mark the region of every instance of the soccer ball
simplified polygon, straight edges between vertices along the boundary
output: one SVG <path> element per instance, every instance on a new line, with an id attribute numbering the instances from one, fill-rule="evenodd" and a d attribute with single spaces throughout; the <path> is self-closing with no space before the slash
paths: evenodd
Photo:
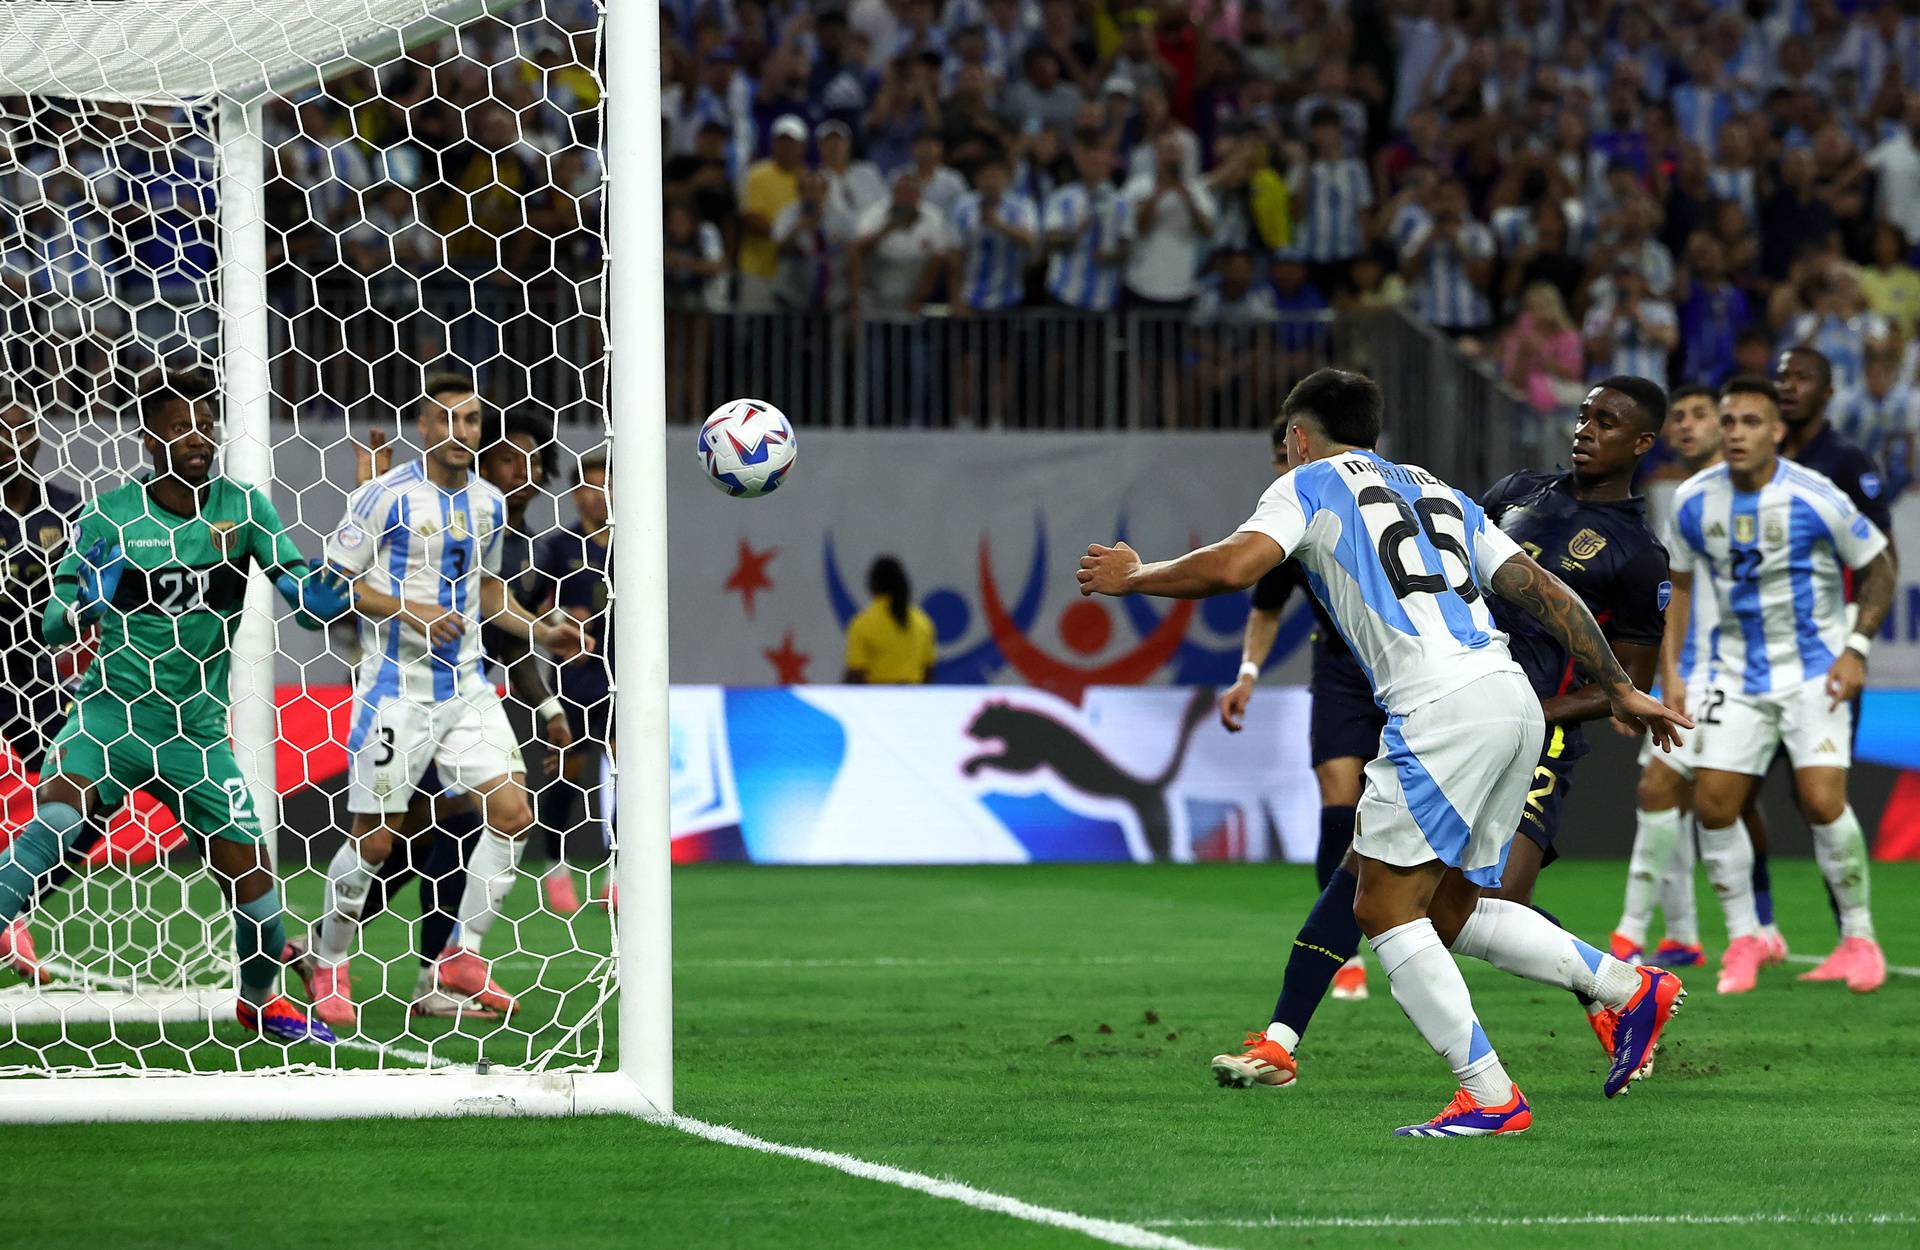
<path id="1" fill-rule="evenodd" d="M 777 408 L 757 399 L 741 398 L 724 404 L 709 415 L 700 429 L 698 449 L 703 469 L 715 486 L 734 497 L 756 498 L 772 492 L 784 481 L 793 464 L 797 449 L 795 433 L 789 420 Z"/>

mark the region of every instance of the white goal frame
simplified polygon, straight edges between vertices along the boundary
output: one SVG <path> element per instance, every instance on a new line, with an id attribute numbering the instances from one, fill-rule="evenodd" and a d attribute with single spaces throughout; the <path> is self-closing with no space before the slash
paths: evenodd
<path id="1" fill-rule="evenodd" d="M 668 828 L 667 543 L 664 398 L 658 383 L 665 373 L 658 4 L 639 0 L 603 0 L 610 515 L 614 575 L 609 600 L 615 643 L 627 680 L 616 685 L 613 728 L 621 748 L 614 875 L 622 906 L 613 926 L 618 1009 L 617 1069 L 583 1073 L 530 1073 L 501 1068 L 193 1075 L 33 1076 L 0 1081 L 0 1122 L 23 1123 L 625 1113 L 662 1118 L 672 1114 L 670 849 Z M 64 0 L 0 5 L 0 93 L 199 106 L 217 102 L 219 160 L 219 310 L 229 436 L 224 454 L 229 474 L 261 486 L 272 481 L 262 101 L 319 83 L 336 66 L 374 63 L 520 0 L 452 0 L 407 6 L 388 0 Z M 235 747 L 271 847 L 276 841 L 273 591 L 256 572 L 235 644 L 232 721 Z M 155 991 L 104 1003 L 91 993 L 55 990 L 0 1002 L 0 1027 L 61 1022 L 202 1020 L 234 1009 L 230 990 Z M 404 9 L 412 21 L 381 25 L 379 11 Z"/>

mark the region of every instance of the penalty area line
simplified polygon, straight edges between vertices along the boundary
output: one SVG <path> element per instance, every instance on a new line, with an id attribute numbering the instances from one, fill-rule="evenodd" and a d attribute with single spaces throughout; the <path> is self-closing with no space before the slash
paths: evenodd
<path id="1" fill-rule="evenodd" d="M 1601 1214 L 1513 1217 L 1337 1217 L 1193 1218 L 1144 1220 L 1142 1226 L 1150 1228 L 1215 1228 L 1287 1230 L 1390 1229 L 1505 1227 L 1523 1228 L 1669 1226 L 1755 1227 L 1772 1226 L 1870 1227 L 1920 1224 L 1920 1214 L 1884 1213 L 1854 1214 L 1801 1214 L 1764 1212 L 1722 1215 L 1685 1214 L 1619 1215 Z"/>
<path id="2" fill-rule="evenodd" d="M 674 1115 L 652 1121 L 706 1140 L 824 1166 L 857 1178 L 895 1186 L 1029 1222 L 1074 1231 L 1103 1242 L 1137 1250 L 1214 1250 L 1180 1238 L 1138 1225 L 1091 1217 L 1031 1203 L 954 1181 L 880 1164 L 836 1152 L 772 1142 L 729 1127 Z"/>

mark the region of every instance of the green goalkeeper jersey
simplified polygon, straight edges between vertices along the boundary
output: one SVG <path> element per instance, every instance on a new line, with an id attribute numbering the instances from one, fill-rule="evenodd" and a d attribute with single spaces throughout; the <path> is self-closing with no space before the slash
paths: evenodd
<path id="1" fill-rule="evenodd" d="M 71 543 L 55 574 L 55 603 L 46 620 L 50 642 L 63 642 L 77 597 L 79 560 L 98 540 L 120 548 L 126 564 L 110 603 L 99 616 L 98 656 L 82 680 L 76 698 L 99 697 L 124 705 L 131 728 L 151 737 L 184 734 L 206 742 L 227 738 L 231 642 L 241 617 L 251 568 L 259 567 L 271 578 L 284 571 L 303 578 L 308 567 L 264 492 L 217 476 L 209 481 L 197 516 L 173 514 L 150 496 L 147 479 L 135 480 L 99 497 L 82 508 Z"/>

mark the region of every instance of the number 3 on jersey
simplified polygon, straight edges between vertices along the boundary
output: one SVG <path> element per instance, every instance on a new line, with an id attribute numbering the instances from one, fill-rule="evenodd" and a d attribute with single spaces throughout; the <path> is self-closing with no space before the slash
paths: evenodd
<path id="1" fill-rule="evenodd" d="M 1454 501 L 1436 496 L 1423 496 L 1411 505 L 1399 494 L 1386 486 L 1366 486 L 1356 497 L 1361 509 L 1378 504 L 1393 508 L 1397 517 L 1379 530 L 1378 557 L 1396 597 L 1402 599 L 1413 593 L 1437 594 L 1450 588 L 1444 574 L 1410 570 L 1402 556 L 1403 545 L 1423 531 L 1436 551 L 1441 553 L 1443 567 L 1448 554 L 1460 563 L 1461 578 L 1450 587 L 1467 604 L 1478 600 L 1480 592 L 1474 581 L 1468 548 L 1464 513 Z M 1416 545 L 1414 559 L 1417 564 L 1425 565 Z"/>

